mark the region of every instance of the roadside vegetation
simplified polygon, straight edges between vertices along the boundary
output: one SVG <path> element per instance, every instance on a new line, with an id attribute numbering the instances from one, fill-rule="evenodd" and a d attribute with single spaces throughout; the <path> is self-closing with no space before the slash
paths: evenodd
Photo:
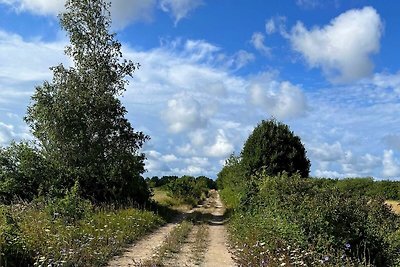
<path id="1" fill-rule="evenodd" d="M 157 201 L 159 204 L 171 207 L 183 207 L 190 208 L 199 204 L 207 198 L 209 193 L 210 189 L 215 189 L 216 185 L 215 181 L 207 177 L 203 176 L 196 177 L 184 175 L 180 178 L 176 176 L 164 176 L 160 178 L 156 176 L 146 179 L 147 182 L 153 193 L 153 199 Z"/>
<path id="2" fill-rule="evenodd" d="M 294 154 L 298 151 L 305 156 L 302 149 L 288 149 L 292 156 L 283 160 L 283 168 L 275 165 L 281 163 L 268 160 L 280 158 L 281 148 L 280 142 L 289 136 L 296 138 L 288 127 L 274 120 L 260 122 L 253 134 L 259 135 L 261 127 L 268 138 L 258 138 L 258 143 L 251 146 L 262 148 L 269 152 L 259 152 L 260 156 L 267 154 L 268 157 L 260 159 L 264 164 L 254 165 L 256 169 L 249 169 L 249 163 L 257 160 L 245 160 L 246 157 L 256 155 L 242 152 L 240 156 L 231 155 L 218 176 L 217 183 L 224 201 L 231 210 L 232 215 L 228 226 L 232 244 L 238 263 L 244 266 L 395 266 L 400 266 L 400 218 L 384 201 L 389 200 L 400 200 L 400 183 L 389 181 L 375 181 L 371 178 L 335 179 L 309 178 L 307 170 L 307 160 L 301 159 L 302 165 L 289 162 L 297 158 Z M 296 171 L 293 166 L 305 169 Z"/>

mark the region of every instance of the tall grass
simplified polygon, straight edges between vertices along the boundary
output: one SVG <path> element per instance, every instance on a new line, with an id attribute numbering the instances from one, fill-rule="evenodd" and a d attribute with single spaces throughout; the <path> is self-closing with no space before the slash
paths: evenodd
<path id="1" fill-rule="evenodd" d="M 17 266 L 103 266 L 114 255 L 118 254 L 125 245 L 134 241 L 164 222 L 162 218 L 152 212 L 132 208 L 110 209 L 104 208 L 95 210 L 89 215 L 72 223 L 67 222 L 55 214 L 50 214 L 42 205 L 24 205 L 0 206 L 0 248 L 2 257 L 0 265 Z"/>
<path id="2" fill-rule="evenodd" d="M 236 254 L 239 264 L 246 266 L 319 266 L 400 266 L 400 217 L 394 214 L 381 198 L 354 195 L 339 189 L 333 184 L 314 179 L 306 179 L 295 176 L 282 175 L 275 178 L 261 175 L 257 183 L 251 183 L 243 196 L 230 221 L 229 228 L 232 242 L 236 249 Z"/>

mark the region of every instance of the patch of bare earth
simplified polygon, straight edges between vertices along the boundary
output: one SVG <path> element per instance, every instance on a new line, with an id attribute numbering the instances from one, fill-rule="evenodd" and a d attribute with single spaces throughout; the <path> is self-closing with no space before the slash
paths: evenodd
<path id="1" fill-rule="evenodd" d="M 156 231 L 145 237 L 137 242 L 127 249 L 125 253 L 124 252 L 122 256 L 114 257 L 114 259 L 109 262 L 108 266 L 112 267 L 123 266 L 140 266 L 140 263 L 152 258 L 153 254 L 155 254 L 157 250 L 162 244 L 167 236 L 177 224 L 177 222 L 173 222 L 175 223 L 170 223 L 160 228 Z"/>
<path id="2" fill-rule="evenodd" d="M 236 266 L 228 249 L 227 242 L 227 233 L 224 224 L 224 216 L 225 209 L 221 201 L 217 191 L 212 191 L 210 198 L 207 199 L 204 204 L 186 213 L 183 217 L 195 216 L 195 222 L 194 226 L 188 235 L 183 245 L 178 252 L 163 259 L 162 266 L 181 267 L 190 267 L 194 266 L 211 267 L 225 267 Z M 162 245 L 168 235 L 176 225 L 178 223 L 171 223 L 161 228 L 130 247 L 122 256 L 115 258 L 110 262 L 108 266 L 139 266 L 144 262 L 151 262 L 152 257 L 158 254 L 158 250 Z"/>
<path id="3" fill-rule="evenodd" d="M 232 258 L 232 254 L 229 252 L 227 242 L 227 233 L 226 229 L 224 225 L 224 217 L 225 209 L 220 199 L 218 192 L 215 192 L 212 200 L 211 207 L 213 209 L 211 218 L 209 221 L 209 236 L 210 238 L 208 248 L 204 260 L 203 264 L 200 266 L 211 267 L 236 266 Z"/>

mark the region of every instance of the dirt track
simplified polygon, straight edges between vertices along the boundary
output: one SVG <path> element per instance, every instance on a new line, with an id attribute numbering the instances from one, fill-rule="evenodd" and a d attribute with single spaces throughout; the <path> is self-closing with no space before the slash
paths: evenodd
<path id="1" fill-rule="evenodd" d="M 212 192 L 210 198 L 206 200 L 203 205 L 193 209 L 188 212 L 174 222 L 166 225 L 129 247 L 123 255 L 115 258 L 109 262 L 108 266 L 143 266 L 142 262 L 151 262 L 151 260 L 157 253 L 158 248 L 160 248 L 168 234 L 173 230 L 182 218 L 193 214 L 197 214 L 198 222 L 207 228 L 208 235 L 206 237 L 206 249 L 199 252 L 198 245 L 196 242 L 196 235 L 200 228 L 199 224 L 195 224 L 182 246 L 179 252 L 173 254 L 162 262 L 164 266 L 178 267 L 183 266 L 223 267 L 235 266 L 232 256 L 227 247 L 227 235 L 224 223 L 224 214 L 225 210 L 219 196 L 218 192 Z"/>

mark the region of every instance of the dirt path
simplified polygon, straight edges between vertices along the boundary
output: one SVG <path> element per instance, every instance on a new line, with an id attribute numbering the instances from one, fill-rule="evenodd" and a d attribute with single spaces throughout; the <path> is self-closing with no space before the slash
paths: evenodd
<path id="1" fill-rule="evenodd" d="M 225 208 L 224 208 L 219 196 L 218 192 L 216 192 L 216 197 L 213 198 L 214 203 L 210 204 L 214 207 L 212 213 L 212 217 L 209 221 L 209 235 L 210 239 L 207 252 L 204 259 L 202 266 L 207 267 L 231 266 L 235 266 L 232 256 L 227 247 L 227 233 L 224 224 L 224 220 L 223 216 L 225 212 Z"/>
<path id="2" fill-rule="evenodd" d="M 196 266 L 207 267 L 227 267 L 236 266 L 227 247 L 227 233 L 224 224 L 224 220 L 223 216 L 225 211 L 217 191 L 211 193 L 211 197 L 201 206 L 197 207 L 183 215 L 183 217 L 189 214 L 197 214 L 198 219 L 182 246 L 179 252 L 163 261 L 163 266 L 184 267 L 192 267 Z M 113 259 L 108 266 L 141 266 L 140 263 L 150 260 L 157 253 L 157 249 L 162 245 L 167 236 L 178 223 L 179 219 L 174 223 L 170 223 L 131 246 L 122 256 Z"/>
<path id="3" fill-rule="evenodd" d="M 194 250 L 193 248 L 195 244 L 196 233 L 198 230 L 198 226 L 194 226 L 190 233 L 189 234 L 186 241 L 181 249 L 180 253 L 171 258 L 167 259 L 169 260 L 164 261 L 165 266 L 183 266 L 187 267 L 196 266 L 196 260 L 194 254 Z"/>
<path id="4" fill-rule="evenodd" d="M 159 246 L 160 246 L 167 236 L 177 224 L 179 222 L 173 222 L 175 223 L 170 223 L 160 228 L 156 231 L 145 237 L 127 249 L 127 250 L 122 256 L 116 257 L 108 264 L 109 267 L 126 266 L 138 266 L 142 262 L 151 258 L 156 251 Z"/>

